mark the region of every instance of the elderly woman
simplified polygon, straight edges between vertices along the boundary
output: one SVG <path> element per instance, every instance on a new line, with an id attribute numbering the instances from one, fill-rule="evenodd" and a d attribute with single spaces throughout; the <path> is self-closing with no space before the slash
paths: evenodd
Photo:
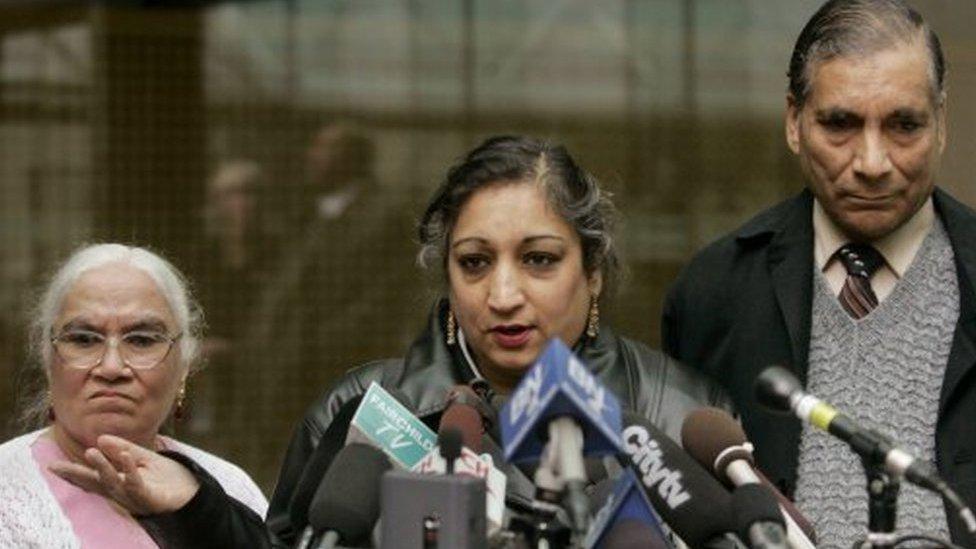
<path id="1" fill-rule="evenodd" d="M 349 422 L 349 417 L 338 413 L 345 403 L 355 400 L 374 380 L 409 397 L 419 418 L 436 430 L 452 386 L 483 380 L 497 395 L 511 392 L 551 338 L 558 337 L 574 349 L 601 382 L 618 396 L 623 407 L 641 414 L 676 438 L 686 413 L 702 405 L 728 406 L 724 394 L 714 385 L 682 365 L 640 343 L 614 334 L 601 320 L 599 307 L 619 268 L 612 230 L 613 206 L 594 178 L 579 167 L 564 148 L 524 137 L 498 137 L 487 140 L 454 166 L 430 203 L 420 224 L 421 263 L 438 265 L 443 271 L 446 297 L 435 303 L 426 328 L 402 359 L 375 362 L 352 370 L 313 406 L 293 437 L 269 511 L 267 525 L 280 539 L 291 542 L 305 524 L 292 524 L 295 500 L 304 469 L 333 420 Z"/>
<path id="2" fill-rule="evenodd" d="M 182 409 L 187 377 L 197 357 L 201 322 L 181 274 L 168 262 L 147 250 L 112 243 L 83 247 L 59 268 L 42 296 L 32 331 L 32 342 L 47 385 L 25 415 L 44 418 L 46 426 L 0 445 L 0 498 L 0 547 L 151 547 L 191 544 L 202 532 L 166 533 L 166 523 L 178 512 L 207 514 L 216 521 L 231 515 L 231 523 L 250 522 L 259 524 L 268 503 L 247 473 L 219 458 L 159 433 L 167 418 Z M 201 486 L 230 496 L 223 512 L 203 510 L 195 501 Z"/>

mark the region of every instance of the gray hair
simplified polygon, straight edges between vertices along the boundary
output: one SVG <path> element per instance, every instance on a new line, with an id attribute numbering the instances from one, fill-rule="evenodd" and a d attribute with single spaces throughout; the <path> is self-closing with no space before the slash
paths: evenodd
<path id="1" fill-rule="evenodd" d="M 924 39 L 930 56 L 930 72 L 933 103 L 941 104 L 944 94 L 946 66 L 940 42 L 936 34 L 917 11 L 901 0 L 829 0 L 809 20 L 799 35 L 792 54 L 789 67 L 789 92 L 799 107 L 803 106 L 811 90 L 811 72 L 818 63 L 837 57 L 852 56 L 862 56 L 898 45 L 909 45 L 920 39 Z"/>
<path id="2" fill-rule="evenodd" d="M 75 282 L 87 271 L 112 263 L 123 263 L 145 272 L 155 283 L 174 315 L 181 337 L 178 342 L 181 366 L 189 371 L 195 368 L 199 358 L 203 327 L 202 314 L 190 291 L 185 277 L 169 261 L 144 248 L 112 243 L 82 246 L 57 268 L 43 292 L 35 308 L 30 328 L 30 348 L 31 362 L 45 373 L 49 372 L 52 354 L 50 339 L 53 335 L 54 323 L 67 293 Z M 47 388 L 46 385 L 26 398 L 21 415 L 22 421 L 27 425 L 35 426 L 42 422 L 47 407 L 46 396 Z"/>
<path id="3" fill-rule="evenodd" d="M 437 260 L 445 268 L 450 236 L 462 207 L 476 191 L 489 185 L 507 182 L 535 181 L 546 190 L 551 205 L 576 232 L 581 242 L 584 269 L 588 275 L 601 271 L 605 288 L 611 289 L 619 274 L 620 267 L 613 232 L 617 215 L 609 194 L 602 190 L 597 180 L 579 166 L 564 147 L 522 136 L 500 136 L 490 138 L 471 151 L 450 169 L 444 182 L 432 198 L 420 223 L 419 234 L 421 248 L 417 260 L 424 268 Z"/>

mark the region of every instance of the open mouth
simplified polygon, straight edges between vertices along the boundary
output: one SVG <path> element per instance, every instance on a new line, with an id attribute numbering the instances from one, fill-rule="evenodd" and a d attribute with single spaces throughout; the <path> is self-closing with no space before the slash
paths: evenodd
<path id="1" fill-rule="evenodd" d="M 532 327 L 524 325 L 516 325 L 511 325 L 496 326 L 491 330 L 493 338 L 498 345 L 505 348 L 518 348 L 526 344 L 531 336 Z"/>

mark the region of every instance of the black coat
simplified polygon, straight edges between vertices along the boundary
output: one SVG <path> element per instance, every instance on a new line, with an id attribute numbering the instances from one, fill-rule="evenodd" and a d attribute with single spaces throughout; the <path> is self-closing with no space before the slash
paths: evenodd
<path id="1" fill-rule="evenodd" d="M 795 487 L 801 424 L 797 419 L 764 411 L 753 397 L 753 381 L 762 370 L 772 364 L 787 365 L 805 384 L 810 343 L 813 265 L 812 193 L 806 191 L 769 209 L 697 254 L 676 281 L 666 300 L 662 328 L 664 350 L 681 361 L 702 370 L 725 384 L 739 412 L 747 433 L 756 447 L 757 463 L 784 492 L 791 495 Z M 976 274 L 976 213 L 937 188 L 933 196 L 935 209 L 945 227 L 954 251 L 960 294 L 960 311 L 940 396 L 935 448 L 938 470 L 971 507 L 976 507 L 976 376 L 972 373 L 976 357 L 976 295 L 972 289 Z M 963 531 L 951 512 L 947 512 L 953 540 L 961 540 Z"/>
<path id="2" fill-rule="evenodd" d="M 447 392 L 456 385 L 468 383 L 473 376 L 456 346 L 447 346 L 443 338 L 447 302 L 442 300 L 431 315 L 428 327 L 412 346 L 404 359 L 377 361 L 352 370 L 311 407 L 292 438 L 270 505 L 266 522 L 277 539 L 291 544 L 303 525 L 292 525 L 290 505 L 300 484 L 303 471 L 316 447 L 334 431 L 333 420 L 344 404 L 363 394 L 372 381 L 400 390 L 413 404 L 417 416 L 435 430 L 447 402 Z M 729 400 L 722 389 L 693 370 L 642 344 L 616 335 L 604 325 L 595 339 L 587 338 L 575 351 L 601 382 L 617 396 L 622 407 L 640 414 L 677 440 L 685 415 L 696 408 L 708 405 L 729 408 Z M 518 490 L 517 473 L 497 458 L 494 462 L 501 467 L 508 478 L 507 493 Z M 523 483 L 521 487 L 529 489 L 529 500 L 534 491 Z"/>

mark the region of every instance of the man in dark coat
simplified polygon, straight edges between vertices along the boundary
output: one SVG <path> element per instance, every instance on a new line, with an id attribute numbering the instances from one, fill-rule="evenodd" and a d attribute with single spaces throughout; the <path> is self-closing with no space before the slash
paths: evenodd
<path id="1" fill-rule="evenodd" d="M 810 391 L 834 403 L 859 420 L 890 435 L 938 466 L 939 474 L 976 508 L 976 307 L 973 285 L 976 275 L 976 214 L 934 186 L 945 139 L 945 68 L 939 41 L 918 13 L 898 0 L 830 0 L 815 14 L 800 34 L 791 61 L 786 120 L 787 143 L 800 161 L 809 189 L 767 210 L 699 253 L 676 281 L 665 303 L 662 345 L 671 355 L 714 376 L 728 388 L 755 449 L 759 465 L 787 495 L 795 495 L 823 537 L 850 545 L 851 528 L 865 532 L 867 501 L 860 462 L 844 445 L 790 417 L 765 411 L 755 400 L 753 385 L 758 374 L 771 364 L 787 365 Z M 903 483 L 899 505 L 918 504 L 899 514 L 899 524 L 951 536 L 956 543 L 971 544 L 952 508 L 938 505 L 938 499 L 908 491 Z M 911 520 L 934 509 L 919 525 Z"/>

